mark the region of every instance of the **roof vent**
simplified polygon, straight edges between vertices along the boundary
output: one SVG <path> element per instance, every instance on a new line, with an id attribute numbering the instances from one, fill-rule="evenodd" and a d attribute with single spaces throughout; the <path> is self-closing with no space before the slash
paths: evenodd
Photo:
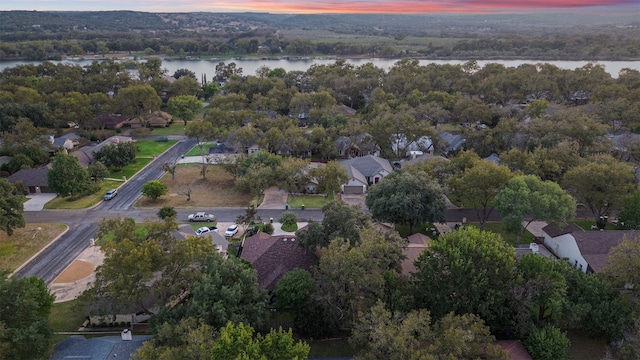
<path id="1" fill-rule="evenodd" d="M 281 239 L 285 242 L 289 240 L 286 238 Z"/>

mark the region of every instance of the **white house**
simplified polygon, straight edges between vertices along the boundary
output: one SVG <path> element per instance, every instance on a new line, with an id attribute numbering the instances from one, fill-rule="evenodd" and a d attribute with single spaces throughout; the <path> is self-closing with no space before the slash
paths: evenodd
<path id="1" fill-rule="evenodd" d="M 566 260 L 574 266 L 584 272 L 599 272 L 606 266 L 610 250 L 614 247 L 622 242 L 625 238 L 640 240 L 640 231 L 586 231 L 572 224 L 563 228 L 560 228 L 554 225 L 548 225 L 542 229 L 544 236 L 544 245 L 553 253 L 558 257 Z"/>

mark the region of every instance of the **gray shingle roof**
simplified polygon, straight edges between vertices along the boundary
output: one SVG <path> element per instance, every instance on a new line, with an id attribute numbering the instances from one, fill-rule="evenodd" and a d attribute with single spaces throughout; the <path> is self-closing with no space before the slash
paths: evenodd
<path id="1" fill-rule="evenodd" d="M 146 341 L 151 339 L 151 336 L 139 335 L 134 335 L 132 341 L 123 341 L 120 336 L 109 336 L 86 339 L 82 336 L 75 335 L 62 341 L 55 349 L 50 359 L 51 360 L 80 359 L 100 360 L 113 359 L 129 359 L 134 352 Z"/>
<path id="2" fill-rule="evenodd" d="M 640 231 L 621 231 L 587 231 L 572 233 L 575 239 L 580 252 L 591 268 L 595 272 L 599 272 L 606 266 L 611 249 L 622 242 L 626 238 L 640 240 Z"/>
<path id="3" fill-rule="evenodd" d="M 8 177 L 8 181 L 13 184 L 20 182 L 26 186 L 35 186 L 44 187 L 48 186 L 47 176 L 49 169 L 46 165 L 38 168 L 22 169 Z"/>
<path id="4" fill-rule="evenodd" d="M 385 159 L 371 155 L 366 155 L 368 156 L 354 158 L 342 161 L 341 163 L 349 172 L 349 167 L 353 167 L 359 172 L 366 177 L 370 177 L 380 173 L 384 170 L 390 173 L 394 170 L 391 165 L 387 159 Z"/>

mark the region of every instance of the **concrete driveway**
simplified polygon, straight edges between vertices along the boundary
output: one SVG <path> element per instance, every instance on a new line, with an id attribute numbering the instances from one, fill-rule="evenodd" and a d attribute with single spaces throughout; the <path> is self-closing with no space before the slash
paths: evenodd
<path id="1" fill-rule="evenodd" d="M 258 209 L 280 209 L 284 210 L 288 200 L 288 195 L 286 191 L 279 189 L 275 187 L 271 187 L 264 191 L 264 197 L 263 202 L 259 205 Z"/>
<path id="2" fill-rule="evenodd" d="M 41 193 L 37 194 L 31 194 L 27 195 L 28 200 L 24 203 L 24 211 L 39 211 L 43 209 L 45 204 L 55 198 L 58 195 L 54 193 Z"/>
<path id="3" fill-rule="evenodd" d="M 366 194 L 341 194 L 340 196 L 342 201 L 348 204 L 349 205 L 362 207 L 361 208 L 365 211 L 369 210 L 368 209 L 365 204 Z"/>

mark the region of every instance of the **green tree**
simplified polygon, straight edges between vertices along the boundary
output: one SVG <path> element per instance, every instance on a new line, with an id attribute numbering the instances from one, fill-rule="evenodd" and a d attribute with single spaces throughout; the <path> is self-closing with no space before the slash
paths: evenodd
<path id="1" fill-rule="evenodd" d="M 252 327 L 241 322 L 236 325 L 230 322 L 220 330 L 220 335 L 215 344 L 212 352 L 211 359 L 216 360 L 243 360 L 247 359 L 266 360 L 302 360 L 307 358 L 310 349 L 309 345 L 301 341 L 295 341 L 291 330 L 285 331 L 280 327 L 278 330 L 271 329 L 266 335 L 256 334 Z"/>
<path id="2" fill-rule="evenodd" d="M 507 166 L 502 166 L 483 160 L 476 160 L 472 166 L 462 173 L 453 176 L 449 181 L 449 185 L 454 196 L 462 201 L 466 207 L 470 207 L 475 209 L 477 216 L 483 229 L 494 207 L 494 198 L 506 185 L 513 175 Z"/>
<path id="3" fill-rule="evenodd" d="M 636 190 L 627 196 L 624 200 L 622 210 L 618 214 L 618 226 L 623 229 L 640 229 L 640 190 Z"/>
<path id="4" fill-rule="evenodd" d="M 203 95 L 205 100 L 209 100 L 220 91 L 220 89 L 217 83 L 213 82 L 208 82 L 202 86 Z"/>
<path id="5" fill-rule="evenodd" d="M 144 184 L 141 190 L 142 194 L 154 201 L 158 199 L 161 196 L 167 193 L 168 189 L 167 185 L 159 180 L 151 180 Z"/>
<path id="6" fill-rule="evenodd" d="M 640 305 L 640 294 L 638 288 L 640 285 L 640 237 L 631 238 L 627 237 L 622 242 L 615 246 L 610 250 L 606 266 L 602 270 L 601 275 L 605 277 L 615 288 L 624 289 L 625 293 L 631 295 L 636 305 Z M 636 310 L 640 311 L 640 308 Z"/>
<path id="7" fill-rule="evenodd" d="M 370 211 L 373 218 L 389 222 L 409 225 L 409 234 L 413 233 L 414 226 L 426 222 L 444 222 L 446 206 L 443 193 L 437 182 L 429 177 L 424 173 L 415 173 L 403 172 L 392 174 L 381 180 L 377 185 L 370 188 L 366 198 L 366 204 Z"/>
<path id="8" fill-rule="evenodd" d="M 0 272 L 0 353 L 3 359 L 12 360 L 42 358 L 48 354 L 53 338 L 53 332 L 50 326 L 48 318 L 55 298 L 49 291 L 43 280 L 35 277 L 20 278 L 16 277 L 8 278 L 9 272 L 4 270 Z"/>
<path id="9" fill-rule="evenodd" d="M 160 219 L 165 220 L 169 218 L 174 218 L 178 215 L 174 207 L 170 206 L 165 206 L 161 208 L 160 209 L 157 214 Z"/>
<path id="10" fill-rule="evenodd" d="M 166 320 L 179 319 L 185 317 L 194 317 L 202 320 L 207 324 L 215 328 L 220 328 L 230 321 L 234 323 L 242 322 L 256 326 L 262 325 L 268 316 L 267 302 L 268 300 L 266 292 L 258 285 L 256 272 L 247 266 L 243 261 L 235 257 L 224 259 L 218 254 L 209 257 L 203 277 L 194 280 L 190 291 L 191 296 L 178 306 L 168 309 L 155 320 L 160 323 Z"/>
<path id="11" fill-rule="evenodd" d="M 20 194 L 15 193 L 15 187 L 4 178 L 0 178 L 0 229 L 6 232 L 10 237 L 13 233 L 14 229 L 25 227 L 24 212 L 24 197 Z"/>
<path id="12" fill-rule="evenodd" d="M 116 102 L 115 106 L 121 113 L 132 118 L 139 118 L 142 123 L 146 125 L 146 120 L 149 114 L 160 109 L 162 101 L 155 89 L 150 84 L 141 84 L 139 85 L 133 85 L 119 90 L 115 100 Z"/>
<path id="13" fill-rule="evenodd" d="M 124 167 L 134 162 L 138 151 L 136 144 L 131 141 L 105 145 L 94 154 L 94 158 L 105 165 L 105 166 L 114 168 L 116 171 L 120 171 Z"/>
<path id="14" fill-rule="evenodd" d="M 464 227 L 458 230 L 448 233 L 432 241 L 431 245 L 421 254 L 416 262 L 417 271 L 414 275 L 416 290 L 416 303 L 422 307 L 430 310 L 433 316 L 439 318 L 450 312 L 478 314 L 493 330 L 506 330 L 510 321 L 508 301 L 510 297 L 507 290 L 513 282 L 513 269 L 515 265 L 515 251 L 499 235 L 472 227 Z"/>
<path id="15" fill-rule="evenodd" d="M 89 165 L 87 169 L 91 178 L 95 181 L 101 181 L 105 178 L 109 176 L 109 171 L 107 167 L 101 162 L 97 161 Z"/>
<path id="16" fill-rule="evenodd" d="M 536 328 L 532 328 L 529 334 L 524 340 L 524 344 L 528 351 L 534 359 L 545 360 L 569 360 L 569 351 L 570 341 L 564 332 L 555 327 L 550 326 L 540 329 Z"/>
<path id="17" fill-rule="evenodd" d="M 343 238 L 339 237 L 332 240 L 327 248 L 323 250 L 317 271 L 318 287 L 318 295 L 322 301 L 330 304 L 336 317 L 345 327 L 352 327 L 357 321 L 358 315 L 375 304 L 377 299 L 385 297 L 385 276 L 388 271 L 399 273 L 401 269 L 402 251 L 404 244 L 404 240 L 394 233 L 383 233 L 372 225 L 360 231 L 360 240 L 354 244 Z"/>
<path id="18" fill-rule="evenodd" d="M 92 189 L 89 173 L 86 168 L 82 167 L 78 162 L 76 157 L 62 153 L 57 153 L 53 160 L 51 168 L 47 174 L 47 182 L 49 187 L 59 195 L 63 197 L 68 197 L 75 198 L 88 192 Z"/>
<path id="19" fill-rule="evenodd" d="M 510 179 L 506 186 L 495 198 L 495 207 L 501 213 L 503 225 L 507 230 L 516 234 L 519 242 L 527 227 L 534 221 L 544 221 L 561 225 L 565 224 L 573 218 L 576 208 L 576 201 L 569 195 L 555 182 L 540 180 L 537 176 L 529 175 L 520 176 Z M 527 219 L 525 226 L 521 224 Z"/>
<path id="20" fill-rule="evenodd" d="M 311 169 L 310 174 L 318 183 L 317 190 L 320 193 L 324 193 L 326 194 L 340 192 L 341 185 L 348 181 L 348 177 L 344 168 L 336 161 L 330 161 L 324 166 L 320 166 Z"/>
<path id="21" fill-rule="evenodd" d="M 210 326 L 205 324 L 200 320 L 193 318 L 186 318 L 174 325 L 169 323 L 165 323 L 160 327 L 156 329 L 153 339 L 144 343 L 142 347 L 134 354 L 133 359 L 138 360 L 160 360 L 183 359 L 206 359 L 210 358 L 215 342 L 216 330 Z"/>
<path id="22" fill-rule="evenodd" d="M 481 318 L 473 314 L 457 315 L 450 313 L 440 320 L 432 324 L 431 316 L 427 310 L 412 311 L 406 314 L 391 312 L 385 308 L 384 303 L 379 302 L 362 316 L 362 319 L 355 328 L 349 341 L 358 351 L 356 359 L 388 360 L 401 359 L 413 360 L 424 359 L 481 359 L 503 360 L 508 358 L 507 353 L 498 346 L 493 344 L 494 338 Z"/>
<path id="23" fill-rule="evenodd" d="M 200 102 L 195 96 L 191 95 L 181 95 L 179 96 L 172 97 L 168 100 L 168 104 L 169 113 L 178 118 L 182 119 L 185 127 L 187 123 L 195 118 L 197 113 L 201 108 Z"/>
<path id="24" fill-rule="evenodd" d="M 275 297 L 276 307 L 280 309 L 291 308 L 296 314 L 311 297 L 315 291 L 315 285 L 313 277 L 308 271 L 301 269 L 295 269 L 282 276 L 276 285 L 275 292 Z"/>
<path id="25" fill-rule="evenodd" d="M 296 215 L 295 213 L 290 211 L 285 211 L 287 212 L 283 212 L 279 218 L 279 222 L 284 226 L 290 227 L 291 226 L 296 225 L 298 220 Z"/>
<path id="26" fill-rule="evenodd" d="M 634 190 L 635 184 L 635 180 L 634 169 L 628 164 L 617 161 L 612 158 L 608 157 L 599 157 L 570 169 L 565 175 L 563 181 L 564 187 L 574 194 L 578 200 L 589 208 L 597 221 L 612 209 L 616 209 L 622 205 L 624 198 Z"/>

